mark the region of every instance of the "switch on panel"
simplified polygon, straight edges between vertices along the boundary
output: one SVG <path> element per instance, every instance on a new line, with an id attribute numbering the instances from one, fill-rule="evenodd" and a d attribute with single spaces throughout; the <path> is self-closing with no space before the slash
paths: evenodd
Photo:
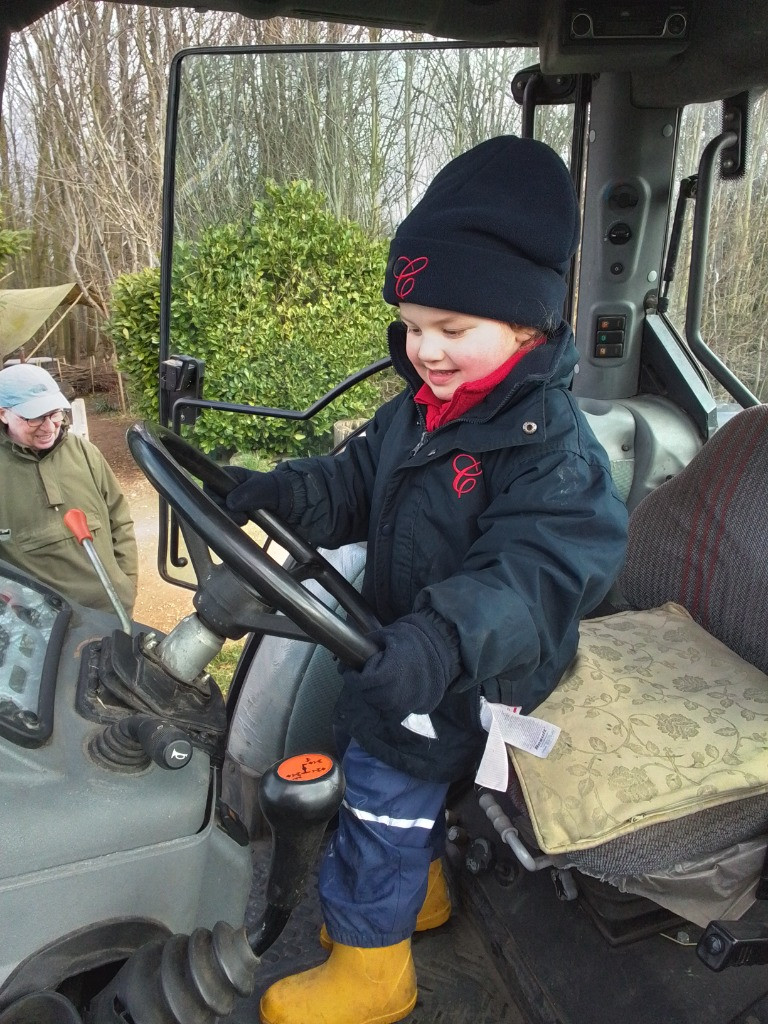
<path id="1" fill-rule="evenodd" d="M 597 320 L 597 331 L 624 331 L 626 319 L 625 315 L 616 315 L 612 316 L 600 316 Z"/>
<path id="2" fill-rule="evenodd" d="M 626 319 L 625 315 L 605 315 L 597 317 L 597 327 L 595 335 L 595 343 L 594 354 L 596 358 L 619 358 L 623 356 Z"/>

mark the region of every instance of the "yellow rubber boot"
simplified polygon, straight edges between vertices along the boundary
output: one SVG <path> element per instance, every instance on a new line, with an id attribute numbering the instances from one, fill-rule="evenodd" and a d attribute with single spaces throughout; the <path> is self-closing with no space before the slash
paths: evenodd
<path id="1" fill-rule="evenodd" d="M 416 920 L 415 931 L 426 931 L 437 927 L 445 923 L 451 915 L 452 907 L 447 881 L 442 865 L 442 861 L 438 859 L 430 862 L 427 890 L 425 898 Z"/>
<path id="2" fill-rule="evenodd" d="M 426 896 L 417 917 L 415 928 L 417 932 L 433 929 L 445 923 L 450 917 L 452 910 L 450 895 L 447 882 L 441 860 L 437 859 L 430 863 Z M 326 949 L 331 950 L 333 943 L 323 923 L 320 932 L 320 944 Z"/>
<path id="3" fill-rule="evenodd" d="M 330 957 L 325 963 L 308 971 L 282 979 L 271 986 L 262 997 L 259 1008 L 261 1024 L 392 1024 L 405 1018 L 415 1006 L 417 995 L 416 978 L 409 939 L 391 946 L 375 948 L 358 948 L 334 942 Z"/>

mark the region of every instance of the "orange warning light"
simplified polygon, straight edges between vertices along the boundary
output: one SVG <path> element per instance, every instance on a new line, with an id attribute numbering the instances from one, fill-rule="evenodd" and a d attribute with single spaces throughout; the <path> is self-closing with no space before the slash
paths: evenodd
<path id="1" fill-rule="evenodd" d="M 334 763 L 332 759 L 325 754 L 312 754 L 295 755 L 282 762 L 277 768 L 277 773 L 282 779 L 301 782 L 315 780 L 327 774 L 332 770 Z"/>

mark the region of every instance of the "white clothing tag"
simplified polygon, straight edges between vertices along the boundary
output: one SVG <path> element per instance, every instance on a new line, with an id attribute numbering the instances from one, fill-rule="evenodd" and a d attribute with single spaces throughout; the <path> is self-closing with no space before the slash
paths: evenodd
<path id="1" fill-rule="evenodd" d="M 506 749 L 507 743 L 541 758 L 548 756 L 561 732 L 560 727 L 534 717 L 522 715 L 519 708 L 489 702 L 481 697 L 480 717 L 482 726 L 488 731 L 488 739 L 475 781 L 477 785 L 503 792 L 507 789 L 509 774 L 509 763 Z"/>
<path id="2" fill-rule="evenodd" d="M 402 721 L 401 725 L 410 731 L 430 739 L 437 739 L 437 734 L 428 714 L 421 714 L 411 713 Z"/>

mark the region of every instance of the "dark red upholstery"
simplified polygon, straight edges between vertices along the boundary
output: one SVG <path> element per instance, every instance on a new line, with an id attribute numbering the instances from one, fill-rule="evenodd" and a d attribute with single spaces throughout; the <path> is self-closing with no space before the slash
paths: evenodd
<path id="1" fill-rule="evenodd" d="M 768 673 L 768 405 L 745 409 L 719 429 L 683 471 L 646 497 L 631 515 L 627 561 L 617 583 L 629 606 L 646 609 L 671 601 L 682 604 L 700 625 L 751 664 Z"/>

